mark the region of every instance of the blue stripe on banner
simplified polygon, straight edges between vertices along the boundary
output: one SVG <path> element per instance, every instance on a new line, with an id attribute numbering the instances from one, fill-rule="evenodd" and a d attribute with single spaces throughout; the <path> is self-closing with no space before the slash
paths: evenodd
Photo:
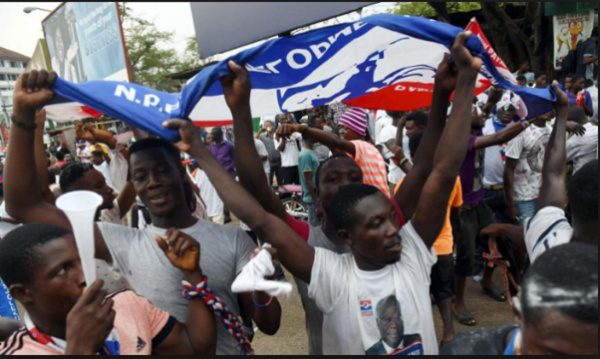
<path id="1" fill-rule="evenodd" d="M 0 278 L 0 317 L 7 317 L 19 320 L 21 319 L 19 315 L 18 310 L 16 303 L 10 294 L 8 289 Z"/>
<path id="2" fill-rule="evenodd" d="M 358 100 L 381 89 L 399 84 L 404 79 L 416 79 L 432 85 L 438 60 L 435 53 L 426 53 L 431 58 L 404 65 L 394 63 L 395 69 L 387 60 L 390 54 L 387 50 L 395 46 L 407 46 L 415 51 L 415 43 L 436 45 L 440 50 L 449 49 L 461 28 L 424 18 L 386 14 L 368 16 L 359 21 L 318 29 L 294 36 L 273 39 L 253 48 L 243 51 L 204 69 L 185 85 L 181 93 L 169 94 L 135 84 L 104 81 L 92 81 L 80 84 L 73 84 L 61 79 L 56 80 L 53 90 L 62 97 L 57 102 L 67 99 L 83 104 L 171 141 L 180 139 L 177 131 L 163 129 L 162 122 L 169 118 L 189 118 L 201 99 L 211 103 L 194 111 L 219 117 L 206 120 L 226 120 L 231 118 L 228 108 L 223 111 L 222 89 L 218 79 L 230 72 L 227 63 L 230 59 L 249 68 L 252 83 L 253 95 L 266 97 L 253 102 L 253 116 L 295 111 L 341 101 Z M 472 53 L 482 58 L 484 65 L 481 74 L 498 87 L 513 91 L 522 97 L 527 106 L 530 118 L 551 111 L 556 97 L 551 88 L 537 89 L 515 85 L 501 76 L 489 55 L 477 37 L 473 36 L 465 43 Z M 411 53 L 404 53 L 404 58 L 411 58 Z M 385 69 L 384 74 L 378 73 L 378 69 Z M 211 101 L 219 97 L 219 102 Z"/>

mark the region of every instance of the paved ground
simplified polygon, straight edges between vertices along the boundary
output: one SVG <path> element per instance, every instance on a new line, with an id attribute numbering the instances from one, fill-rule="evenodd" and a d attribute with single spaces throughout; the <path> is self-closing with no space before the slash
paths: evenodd
<path id="1" fill-rule="evenodd" d="M 282 324 L 276 336 L 268 336 L 258 332 L 253 340 L 253 344 L 256 354 L 273 355 L 308 355 L 307 338 L 304 323 L 305 318 L 300 299 L 291 275 L 286 272 L 286 277 L 289 282 L 294 284 L 294 290 L 289 298 L 279 298 L 282 308 Z M 507 302 L 498 302 L 484 295 L 481 290 L 479 285 L 468 279 L 466 291 L 468 304 L 478 323 L 475 327 L 469 327 L 462 325 L 455 320 L 454 324 L 456 332 L 468 331 L 483 327 L 497 326 L 514 322 Z M 442 337 L 442 324 L 438 309 L 434 305 L 433 312 L 438 342 Z M 501 278 L 497 275 L 496 284 L 501 285 Z"/>

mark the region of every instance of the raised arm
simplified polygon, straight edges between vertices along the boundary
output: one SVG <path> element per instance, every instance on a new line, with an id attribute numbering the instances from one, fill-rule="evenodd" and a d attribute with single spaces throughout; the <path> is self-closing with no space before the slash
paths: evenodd
<path id="1" fill-rule="evenodd" d="M 279 198 L 269 186 L 261 160 L 254 144 L 252 133 L 252 125 L 250 105 L 250 84 L 248 71 L 243 67 L 236 64 L 229 64 L 232 74 L 223 78 L 221 82 L 226 101 L 231 111 L 234 123 L 233 130 L 236 141 L 235 152 L 235 164 L 240 183 L 262 206 L 268 212 L 285 221 L 286 217 L 286 211 Z"/>
<path id="2" fill-rule="evenodd" d="M 49 102 L 54 94 L 50 89 L 56 78 L 56 72 L 34 71 L 22 74 L 17 81 L 13 97 L 14 110 L 13 115 L 13 123 L 9 139 L 9 148 L 6 161 L 5 192 L 6 210 L 14 219 L 21 223 L 46 223 L 60 226 L 71 230 L 70 222 L 61 210 L 43 201 L 41 191 L 32 191 L 31 188 L 37 188 L 37 172 L 34 155 L 35 123 L 35 110 Z M 96 226 L 95 231 L 96 257 L 110 261 L 111 257 L 100 232 Z"/>
<path id="3" fill-rule="evenodd" d="M 440 146 L 438 145 L 446 124 L 446 116 L 449 103 L 449 99 L 456 85 L 457 79 L 457 73 L 452 70 L 451 66 L 448 62 L 449 55 L 445 54 L 443 59 L 439 66 L 436 73 L 432 105 L 429 114 L 428 125 L 424 132 L 421 145 L 414 156 L 415 163 L 408 173 L 403 184 L 395 195 L 397 201 L 405 218 L 412 218 L 418 204 L 425 183 L 432 170 L 435 151 Z M 396 134 L 398 138 L 402 134 Z"/>
<path id="4" fill-rule="evenodd" d="M 511 140 L 518 136 L 527 127 L 527 123 L 524 122 L 518 123 L 514 123 L 508 126 L 502 130 L 495 133 L 491 135 L 479 136 L 476 140 L 474 144 L 474 149 L 481 149 L 489 147 L 496 145 L 500 145 L 506 143 Z"/>
<path id="5" fill-rule="evenodd" d="M 178 129 L 182 139 L 177 144 L 179 149 L 190 154 L 205 171 L 224 203 L 238 218 L 249 226 L 260 238 L 273 245 L 278 251 L 282 264 L 294 275 L 308 283 L 314 260 L 314 249 L 307 244 L 283 221 L 277 217 L 266 212 L 254 198 L 222 168 L 211 153 L 206 149 L 201 141 L 197 130 L 189 120 L 170 120 L 165 123 L 166 128 Z"/>
<path id="6" fill-rule="evenodd" d="M 49 187 L 48 176 L 49 173 L 48 168 L 48 162 L 45 150 L 43 139 L 44 126 L 46 118 L 46 110 L 42 110 L 35 114 L 37 128 L 35 131 L 35 158 L 38 183 L 38 187 L 42 195 L 43 200 L 52 205 L 55 203 L 55 197 Z"/>
<path id="7" fill-rule="evenodd" d="M 542 171 L 542 184 L 536 206 L 536 213 L 541 209 L 548 206 L 552 206 L 564 209 L 567 203 L 567 197 L 565 185 L 567 168 L 566 163 L 566 126 L 569 104 L 567 95 L 559 88 L 557 81 L 553 81 L 552 87 L 557 97 L 557 100 L 554 105 L 556 110 L 556 120 L 545 153 L 544 163 Z"/>
<path id="8" fill-rule="evenodd" d="M 177 323 L 161 344 L 152 351 L 152 355 L 214 355 L 216 350 L 216 329 L 215 316 L 199 296 L 188 299 L 188 310 L 185 324 Z M 199 262 L 201 248 L 196 240 L 174 228 L 170 228 L 165 234 L 165 238 L 161 237 L 156 238 L 157 243 L 174 267 L 181 270 L 184 278 L 193 286 L 201 283 L 204 277 Z M 206 285 L 210 288 L 212 284 L 209 277 Z M 172 283 L 173 287 L 178 283 Z"/>
<path id="9" fill-rule="evenodd" d="M 439 235 L 446 217 L 447 205 L 457 177 L 467 151 L 470 126 L 470 116 L 472 109 L 472 100 L 474 93 L 474 88 L 478 72 L 482 64 L 481 59 L 474 57 L 464 45 L 471 33 L 467 32 L 458 35 L 452 47 L 452 54 L 458 73 L 454 102 L 448 123 L 435 152 L 433 171 L 426 181 L 414 215 L 413 224 L 416 231 L 421 237 L 428 248 L 430 248 Z M 417 156 L 421 152 L 422 144 L 418 150 Z M 414 167 L 410 175 L 415 171 Z"/>
<path id="10" fill-rule="evenodd" d="M 314 142 L 320 143 L 328 147 L 333 151 L 335 149 L 349 154 L 354 158 L 356 155 L 356 150 L 354 144 L 351 142 L 347 141 L 336 135 L 325 131 L 299 124 L 291 124 L 287 125 L 280 125 L 277 131 L 277 137 L 284 138 L 290 136 L 295 132 L 301 132 L 303 136 L 309 137 L 314 140 Z"/>

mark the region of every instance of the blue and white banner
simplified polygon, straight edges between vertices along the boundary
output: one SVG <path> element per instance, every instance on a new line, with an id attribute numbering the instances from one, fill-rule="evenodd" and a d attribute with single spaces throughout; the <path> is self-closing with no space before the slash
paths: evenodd
<path id="1" fill-rule="evenodd" d="M 274 39 L 254 48 L 243 51 L 203 70 L 186 84 L 181 93 L 170 94 L 130 83 L 102 81 L 91 81 L 80 84 L 74 84 L 58 78 L 53 89 L 59 96 L 55 102 L 75 101 L 169 140 L 179 139 L 175 131 L 163 129 L 161 123 L 168 118 L 189 118 L 199 126 L 213 126 L 231 123 L 231 114 L 224 100 L 219 78 L 229 73 L 227 61 L 231 59 L 249 69 L 252 84 L 251 105 L 253 117 L 295 111 L 338 102 L 368 109 L 381 109 L 399 111 L 408 111 L 430 106 L 437 66 L 452 45 L 457 34 L 464 30 L 457 27 L 425 18 L 386 14 L 378 14 L 358 21 L 315 30 L 294 36 Z M 550 88 L 544 89 L 527 88 L 516 85 L 504 69 L 498 69 L 478 36 L 471 36 L 466 45 L 472 53 L 482 58 L 484 64 L 473 95 L 482 94 L 491 84 L 518 93 L 527 104 L 530 118 L 550 111 L 555 97 Z M 48 116 L 54 119 L 53 113 L 52 106 L 47 106 Z"/>

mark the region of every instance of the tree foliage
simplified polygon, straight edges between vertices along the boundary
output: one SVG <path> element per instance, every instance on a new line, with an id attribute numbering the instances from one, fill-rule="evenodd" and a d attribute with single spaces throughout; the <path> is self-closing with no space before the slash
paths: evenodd
<path id="1" fill-rule="evenodd" d="M 438 11 L 431 5 L 441 6 L 445 6 L 447 13 L 463 12 L 467 12 L 481 9 L 481 6 L 479 2 L 442 2 L 438 3 L 418 2 L 397 2 L 391 12 L 395 14 L 429 17 L 434 17 L 438 15 Z"/>
<path id="2" fill-rule="evenodd" d="M 132 76 L 133 82 L 159 90 L 169 92 L 174 92 L 178 90 L 177 82 L 166 77 L 179 70 L 182 63 L 178 57 L 177 53 L 174 49 L 169 47 L 174 35 L 172 32 L 163 31 L 159 31 L 153 23 L 133 14 L 132 8 L 125 3 L 121 3 L 120 6 L 124 35 Z"/>

